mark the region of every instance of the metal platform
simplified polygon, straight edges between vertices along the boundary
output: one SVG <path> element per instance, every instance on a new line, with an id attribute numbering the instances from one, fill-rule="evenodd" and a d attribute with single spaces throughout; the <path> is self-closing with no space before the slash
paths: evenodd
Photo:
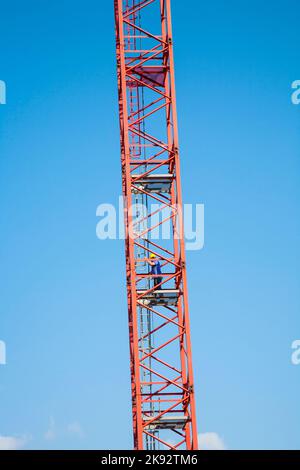
<path id="1" fill-rule="evenodd" d="M 145 426 L 146 431 L 147 430 L 170 429 L 184 429 L 185 426 L 188 420 L 189 419 L 185 416 L 161 416 L 159 419 L 154 421 L 150 424 Z"/>
<path id="2" fill-rule="evenodd" d="M 150 193 L 170 193 L 172 180 L 173 180 L 173 174 L 150 174 L 140 180 L 138 175 L 133 175 L 133 184 L 137 187 L 132 189 L 132 193 L 139 193 L 141 189 Z M 137 180 L 136 182 L 135 184 L 135 180 Z"/>
<path id="3" fill-rule="evenodd" d="M 143 294 L 142 299 L 139 300 L 146 305 L 176 305 L 178 301 L 179 291 L 178 289 L 157 289 L 149 293 L 147 290 L 137 290 L 137 295 L 139 296 Z"/>

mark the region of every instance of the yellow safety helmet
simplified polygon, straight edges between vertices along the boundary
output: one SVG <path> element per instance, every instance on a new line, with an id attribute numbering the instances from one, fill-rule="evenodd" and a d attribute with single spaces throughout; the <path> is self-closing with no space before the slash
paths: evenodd
<path id="1" fill-rule="evenodd" d="M 156 258 L 156 255 L 152 253 L 151 252 L 150 257 L 151 259 Z"/>

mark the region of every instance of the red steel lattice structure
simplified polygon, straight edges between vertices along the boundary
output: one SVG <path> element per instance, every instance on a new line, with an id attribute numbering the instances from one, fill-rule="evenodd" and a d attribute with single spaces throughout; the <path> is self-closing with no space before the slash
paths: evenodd
<path id="1" fill-rule="evenodd" d="M 126 263 L 128 306 L 134 447 L 138 450 L 163 448 L 173 450 L 182 449 L 193 450 L 198 449 L 188 305 L 180 172 L 174 70 L 173 47 L 170 0 L 114 0 L 115 12 L 120 123 L 122 178 L 124 202 Z M 148 260 L 151 255 L 161 262 L 162 270 L 161 276 L 152 273 Z M 170 236 L 164 236 L 165 227 L 169 230 Z"/>

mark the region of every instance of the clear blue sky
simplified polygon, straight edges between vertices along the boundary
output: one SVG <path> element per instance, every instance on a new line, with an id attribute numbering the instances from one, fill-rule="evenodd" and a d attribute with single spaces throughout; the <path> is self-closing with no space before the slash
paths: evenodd
<path id="1" fill-rule="evenodd" d="M 7 366 L 0 366 L 0 435 L 24 439 L 26 448 L 130 448 L 132 444 L 124 253 L 122 241 L 99 241 L 96 237 L 96 207 L 103 202 L 116 203 L 121 190 L 115 61 L 113 0 L 76 0 L 12 0 L 1 4 L 0 50 L 1 54 L 0 79 L 7 82 L 7 105 L 0 107 L 0 337 L 7 345 Z M 299 411 L 300 366 L 291 365 L 291 342 L 300 337 L 299 253 L 299 201 L 300 106 L 291 105 L 291 82 L 300 78 L 299 25 L 300 1 L 225 0 L 184 2 L 173 0 L 173 14 L 184 202 L 205 204 L 205 249 L 188 253 L 189 287 L 199 432 L 217 432 L 228 448 L 300 448 Z"/>

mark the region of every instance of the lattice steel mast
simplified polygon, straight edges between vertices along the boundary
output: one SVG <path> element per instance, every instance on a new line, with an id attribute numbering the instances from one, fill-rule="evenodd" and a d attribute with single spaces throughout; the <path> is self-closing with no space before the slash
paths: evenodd
<path id="1" fill-rule="evenodd" d="M 182 212 L 182 203 L 179 156 L 170 0 L 114 0 L 115 10 L 121 146 L 122 180 L 125 216 L 127 285 L 134 445 L 135 449 L 155 449 L 160 448 L 193 450 L 198 448 L 191 349 Z M 160 261 L 163 271 L 159 287 L 152 282 L 159 276 L 151 274 L 148 261 L 150 254 Z M 170 237 L 166 237 L 166 230 L 170 229 Z"/>

